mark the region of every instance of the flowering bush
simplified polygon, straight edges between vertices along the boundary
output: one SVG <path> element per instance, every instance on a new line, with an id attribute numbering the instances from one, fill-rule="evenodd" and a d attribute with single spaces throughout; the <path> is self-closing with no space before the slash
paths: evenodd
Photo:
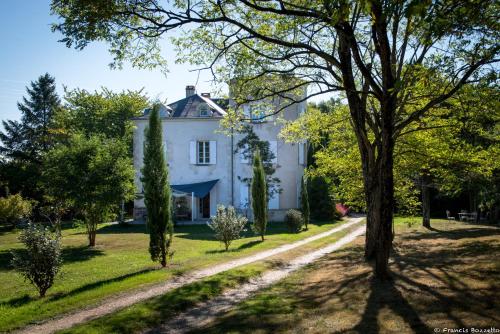
<path id="1" fill-rule="evenodd" d="M 60 236 L 51 232 L 46 228 L 40 225 L 29 224 L 27 228 L 23 230 L 19 238 L 21 242 L 25 245 L 27 251 L 17 251 L 13 252 L 12 266 L 28 281 L 37 287 L 40 297 L 44 297 L 47 290 L 53 285 L 54 279 L 59 271 L 62 263 L 61 256 Z"/>
<path id="2" fill-rule="evenodd" d="M 223 205 L 218 205 L 216 215 L 211 218 L 211 222 L 207 225 L 215 232 L 216 239 L 222 242 L 225 246 L 225 250 L 227 251 L 232 241 L 238 239 L 240 235 L 244 230 L 247 222 L 247 218 L 237 214 L 234 207 L 230 206 L 226 209 Z"/>

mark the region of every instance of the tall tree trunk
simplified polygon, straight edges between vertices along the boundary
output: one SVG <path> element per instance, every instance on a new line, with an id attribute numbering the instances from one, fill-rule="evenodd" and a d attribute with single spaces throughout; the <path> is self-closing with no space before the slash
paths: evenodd
<path id="1" fill-rule="evenodd" d="M 366 161 L 363 163 L 364 167 L 365 196 L 367 204 L 367 229 L 365 241 L 365 256 L 367 260 L 375 260 L 375 274 L 379 279 L 384 280 L 389 278 L 388 262 L 393 238 L 392 226 L 394 198 L 393 179 L 393 162 L 392 153 L 393 147 L 390 141 L 385 149 L 382 146 L 380 150 L 381 154 L 375 161 Z"/>
<path id="2" fill-rule="evenodd" d="M 167 261 L 167 255 L 168 249 L 167 251 L 165 240 L 164 241 L 165 236 L 163 235 L 162 235 L 161 249 L 161 258 L 160 262 L 162 267 L 166 267 Z"/>
<path id="3" fill-rule="evenodd" d="M 93 230 L 91 231 L 90 231 L 88 235 L 89 243 L 89 247 L 95 247 L 96 237 L 96 232 L 97 231 Z"/>
<path id="4" fill-rule="evenodd" d="M 365 258 L 368 260 L 372 260 L 375 258 L 376 248 L 376 240 L 378 224 L 376 224 L 377 218 L 377 214 L 380 210 L 380 199 L 378 187 L 376 180 L 374 180 L 374 171 L 368 171 L 364 178 L 365 188 L 365 195 L 367 207 L 367 218 L 365 244 Z"/>
<path id="5" fill-rule="evenodd" d="M 422 217 L 423 215 L 422 225 L 427 228 L 431 228 L 430 221 L 430 192 L 428 178 L 426 175 L 422 175 L 421 178 L 420 182 L 421 186 L 422 206 Z"/>
<path id="6" fill-rule="evenodd" d="M 388 263 L 393 238 L 392 225 L 394 200 L 393 161 L 394 139 L 394 120 L 397 96 L 394 92 L 395 83 L 390 58 L 390 49 L 381 15 L 375 15 L 379 17 L 375 22 L 372 32 L 377 38 L 377 52 L 382 60 L 383 89 L 377 92 L 377 98 L 380 103 L 380 112 L 376 114 L 376 130 L 372 132 L 368 131 L 371 116 L 367 111 L 367 98 L 370 86 L 369 82 L 365 79 L 362 88 L 363 94 L 360 95 L 353 72 L 351 47 L 357 53 L 354 35 L 347 21 L 342 25 L 342 29 L 337 29 L 339 36 L 338 50 L 343 82 L 345 89 L 350 111 L 353 128 L 356 135 L 362 163 L 364 182 L 365 197 L 367 204 L 367 226 L 365 250 L 365 254 L 368 259 L 375 259 L 375 271 L 376 277 L 382 280 L 389 278 Z M 379 14 L 380 8 L 373 7 Z M 371 139 L 372 134 L 375 138 Z"/>
<path id="7" fill-rule="evenodd" d="M 375 270 L 377 278 L 384 280 L 390 278 L 388 264 L 390 253 L 392 247 L 393 235 L 392 225 L 393 221 L 394 195 L 393 157 L 393 152 L 394 144 L 392 126 L 392 118 L 391 125 L 388 125 L 389 129 L 383 129 L 382 133 L 380 155 L 378 158 L 380 162 L 378 166 L 379 188 L 377 203 L 377 210 L 375 214 L 376 219 L 375 224 L 377 225 L 376 230 L 376 266 Z"/>

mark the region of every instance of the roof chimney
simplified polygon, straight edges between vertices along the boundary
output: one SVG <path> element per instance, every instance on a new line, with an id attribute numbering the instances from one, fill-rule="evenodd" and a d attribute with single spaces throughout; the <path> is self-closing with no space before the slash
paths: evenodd
<path id="1" fill-rule="evenodd" d="M 210 93 L 201 93 L 201 96 L 208 98 L 210 98 Z"/>
<path id="2" fill-rule="evenodd" d="M 195 94 L 195 86 L 191 85 L 187 85 L 189 86 L 186 86 L 186 97 L 187 97 L 191 96 Z"/>

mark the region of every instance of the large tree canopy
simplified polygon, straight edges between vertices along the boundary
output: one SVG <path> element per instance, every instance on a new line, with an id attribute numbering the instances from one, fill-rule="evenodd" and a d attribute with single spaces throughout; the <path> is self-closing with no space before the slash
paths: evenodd
<path id="1" fill-rule="evenodd" d="M 118 139 L 112 139 L 106 138 L 102 135 L 95 135 L 88 137 L 78 134 L 73 134 L 69 139 L 66 145 L 58 145 L 45 156 L 44 167 L 42 177 L 47 193 L 55 199 L 66 202 L 74 208 L 84 218 L 89 238 L 89 246 L 95 246 L 95 241 L 98 224 L 104 223 L 111 218 L 118 205 L 116 199 L 122 196 L 126 201 L 134 197 L 133 170 L 131 158 L 126 156 L 127 149 L 126 144 Z"/>
<path id="2" fill-rule="evenodd" d="M 34 199 L 38 202 L 43 201 L 43 189 L 38 186 L 41 170 L 40 166 L 44 154 L 53 147 L 55 138 L 54 119 L 60 108 L 60 101 L 56 91 L 55 79 L 47 73 L 30 83 L 29 87 L 26 87 L 27 94 L 17 105 L 22 116 L 20 121 L 10 120 L 2 121 L 4 130 L 0 132 L 0 178 L 10 192 L 16 193 L 21 192 L 25 196 Z"/>
<path id="3" fill-rule="evenodd" d="M 17 159 L 31 162 L 40 163 L 42 154 L 48 151 L 53 144 L 53 140 L 51 140 L 54 117 L 60 106 L 60 100 L 56 92 L 55 79 L 46 73 L 33 82 L 26 88 L 28 96 L 23 98 L 17 105 L 22 114 L 21 122 L 11 120 L 3 121 L 4 132 L 0 132 L 0 139 L 2 143 L 0 147 L 0 153 L 11 159 Z"/>
<path id="4" fill-rule="evenodd" d="M 136 66 L 154 66 L 162 63 L 160 48 L 161 37 L 171 30 L 183 28 L 184 35 L 174 40 L 181 61 L 186 61 L 211 69 L 219 80 L 233 80 L 233 93 L 242 98 L 258 99 L 278 95 L 285 102 L 293 103 L 302 98 L 288 94 L 295 89 L 310 87 L 308 96 L 341 90 L 346 98 L 362 162 L 364 192 L 368 210 L 365 256 L 376 259 L 376 275 L 382 279 L 388 276 L 388 262 L 392 241 L 392 220 L 394 201 L 393 153 L 396 140 L 407 126 L 423 117 L 430 109 L 444 102 L 465 84 L 486 77 L 493 79 L 499 50 L 498 4 L 495 0 L 375 1 L 336 0 L 326 1 L 296 0 L 292 1 L 246 0 L 233 1 L 211 0 L 163 2 L 152 0 L 53 0 L 52 9 L 61 19 L 53 28 L 63 34 L 66 45 L 82 49 L 91 41 L 108 41 L 116 64 L 129 59 Z M 424 104 L 418 89 L 437 77 L 443 79 L 426 93 Z"/>
<path id="5" fill-rule="evenodd" d="M 497 106 L 498 88 L 493 89 L 476 85 L 471 85 L 461 91 L 440 108 L 434 108 L 417 123 L 410 125 L 396 143 L 394 168 L 396 209 L 398 214 L 416 215 L 422 203 L 424 224 L 429 224 L 430 204 L 429 189 L 433 188 L 441 194 L 452 197 L 467 192 L 472 199 L 469 210 L 476 212 L 479 208 L 493 218 L 495 208 L 500 205 L 491 192 L 494 187 L 495 172 L 500 171 L 500 164 L 497 158 L 500 147 L 499 127 L 500 110 Z M 309 174 L 326 177 L 336 199 L 358 210 L 363 210 L 366 205 L 363 194 L 361 162 L 355 136 L 349 120 L 347 106 L 336 100 L 331 100 L 317 105 L 311 104 L 306 113 L 296 120 L 287 122 L 281 132 L 281 136 L 284 140 L 294 142 L 307 140 L 313 148 L 315 164 L 309 168 Z"/>

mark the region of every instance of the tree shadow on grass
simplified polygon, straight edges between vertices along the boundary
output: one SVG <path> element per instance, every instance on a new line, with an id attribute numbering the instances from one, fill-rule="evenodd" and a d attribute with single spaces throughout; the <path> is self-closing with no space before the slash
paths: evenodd
<path id="1" fill-rule="evenodd" d="M 360 321 L 354 326 L 352 330 L 359 333 L 379 333 L 380 330 L 378 317 L 381 309 L 387 307 L 396 314 L 400 316 L 411 328 L 413 333 L 420 333 L 424 334 L 432 332 L 427 325 L 422 321 L 418 313 L 401 293 L 398 289 L 394 281 L 381 282 L 375 278 L 371 278 L 370 293 Z"/>
<path id="2" fill-rule="evenodd" d="M 91 259 L 97 256 L 101 256 L 105 254 L 103 250 L 87 247 L 89 246 L 69 246 L 62 249 L 61 253 L 63 261 L 63 264 L 86 261 Z M 23 256 L 28 254 L 27 253 L 26 249 L 20 248 L 15 249 L 0 251 L 0 272 L 10 270 L 14 268 L 11 265 L 13 251 Z"/>
<path id="3" fill-rule="evenodd" d="M 393 253 L 391 266 L 393 281 L 381 282 L 373 278 L 371 269 L 363 260 L 363 246 L 351 246 L 315 263 L 295 278 L 282 281 L 279 285 L 263 291 L 240 305 L 233 311 L 218 319 L 216 323 L 195 332 L 200 333 L 218 333 L 222 332 L 249 333 L 257 332 L 266 333 L 293 331 L 301 332 L 311 328 L 314 321 L 335 325 L 334 329 L 328 326 L 328 332 L 343 333 L 377 333 L 391 331 L 429 333 L 434 326 L 445 326 L 449 328 L 465 328 L 473 325 L 486 327 L 490 324 L 500 322 L 499 311 L 500 291 L 499 287 L 500 273 L 495 267 L 494 262 L 499 253 L 500 245 L 495 233 L 486 233 L 471 227 L 461 236 L 456 232 L 450 240 L 437 242 L 430 238 L 423 238 L 417 233 L 398 236 L 398 244 Z M 485 238 L 466 240 L 468 230 L 471 238 Z"/>
<path id="4" fill-rule="evenodd" d="M 428 229 L 431 233 L 427 231 L 416 231 L 410 234 L 407 234 L 401 237 L 404 240 L 426 240 L 439 239 L 443 238 L 453 240 L 465 239 L 474 238 L 478 238 L 495 235 L 500 235 L 500 228 L 494 227 L 487 225 L 482 225 L 481 227 L 467 228 L 453 228 L 449 230 L 439 229 L 432 227 Z"/>
<path id="5" fill-rule="evenodd" d="M 185 239 L 196 240 L 216 240 L 215 237 L 214 232 L 209 226 L 205 225 L 185 225 L 175 227 L 176 237 Z M 284 222 L 269 222 L 266 229 L 266 236 L 270 236 L 280 234 L 297 234 L 290 232 L 288 228 Z M 241 235 L 242 238 L 249 238 L 258 236 L 253 231 L 250 222 L 246 227 L 244 232 Z M 329 224 L 333 227 L 338 223 L 337 221 L 332 223 L 328 222 L 314 222 L 314 224 L 309 224 L 320 226 L 324 225 Z"/>
<path id="6" fill-rule="evenodd" d="M 0 251 L 0 272 L 12 269 L 11 263 L 12 257 L 12 253 L 11 253 L 14 249 L 10 250 L 8 250 Z M 18 251 L 18 249 L 15 250 Z"/>
<path id="7" fill-rule="evenodd" d="M 253 240 L 255 241 L 250 241 L 243 244 L 238 247 L 237 250 L 241 250 L 253 247 L 257 245 L 262 243 L 264 241 L 260 240 Z"/>
<path id="8" fill-rule="evenodd" d="M 216 254 L 234 252 L 238 252 L 244 249 L 250 248 L 262 243 L 262 240 L 253 240 L 255 241 L 250 241 L 241 245 L 236 248 L 234 248 L 228 247 L 230 248 L 226 251 L 225 249 L 212 250 L 209 250 L 204 253 L 209 254 Z"/>
<path id="9" fill-rule="evenodd" d="M 144 332 L 144 328 L 154 328 L 146 333 L 162 333 L 164 329 L 156 327 L 177 313 L 185 310 L 216 295 L 220 294 L 224 288 L 229 287 L 227 281 L 236 280 L 243 284 L 246 281 L 236 273 L 228 273 L 223 276 L 219 275 L 197 282 L 184 286 L 162 295 L 151 299 L 145 302 L 111 315 L 103 317 L 87 324 L 85 331 L 91 331 L 96 328 L 98 332 L 117 333 L 129 333 Z"/>
<path id="10" fill-rule="evenodd" d="M 99 234 L 120 234 L 135 233 L 146 234 L 148 233 L 146 224 L 109 224 L 100 228 L 97 232 Z"/>
<path id="11" fill-rule="evenodd" d="M 54 294 L 47 299 L 50 301 L 55 301 L 75 295 L 91 290 L 99 288 L 109 284 L 118 282 L 123 281 L 129 278 L 147 273 L 153 271 L 158 270 L 154 268 L 147 268 L 134 272 L 130 273 L 120 276 L 105 280 L 102 280 L 84 285 L 68 292 L 62 292 Z"/>
<path id="12" fill-rule="evenodd" d="M 105 255 L 105 251 L 91 247 L 85 246 L 70 246 L 62 248 L 62 253 L 63 263 L 66 264 L 70 263 L 77 262 L 87 261 L 95 257 Z"/>
<path id="13" fill-rule="evenodd" d="M 9 308 L 21 306 L 30 302 L 38 299 L 39 298 L 35 297 L 26 294 L 25 295 L 18 297 L 13 298 L 6 301 L 4 301 L 0 302 L 0 308 L 5 307 L 9 307 Z"/>

